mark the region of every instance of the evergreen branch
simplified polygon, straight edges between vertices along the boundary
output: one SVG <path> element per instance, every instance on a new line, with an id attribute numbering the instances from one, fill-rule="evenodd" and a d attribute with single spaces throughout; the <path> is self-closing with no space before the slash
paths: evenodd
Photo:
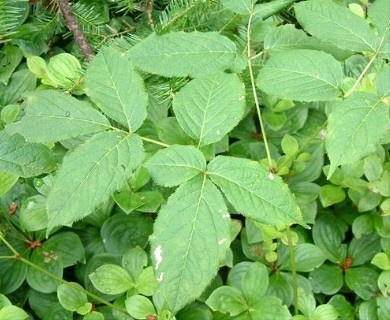
<path id="1" fill-rule="evenodd" d="M 77 20 L 73 14 L 70 6 L 67 0 L 58 0 L 59 6 L 62 13 L 65 19 L 67 28 L 73 33 L 75 41 L 78 46 L 85 57 L 86 61 L 90 61 L 93 56 L 93 51 L 78 23 Z"/>

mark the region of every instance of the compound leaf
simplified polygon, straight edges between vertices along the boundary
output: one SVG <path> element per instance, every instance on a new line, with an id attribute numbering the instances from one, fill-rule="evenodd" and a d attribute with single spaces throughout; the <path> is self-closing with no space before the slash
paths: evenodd
<path id="1" fill-rule="evenodd" d="M 330 1 L 304 1 L 295 5 L 296 16 L 299 22 L 307 32 L 323 41 L 329 42 L 342 49 L 360 51 L 375 51 L 378 40 L 371 31 L 370 27 L 366 21 L 345 7 L 341 6 Z"/>
<path id="2" fill-rule="evenodd" d="M 339 89 L 342 83 L 343 75 L 341 64 L 329 54 L 319 51 L 301 49 L 299 50 L 293 50 L 272 56 L 268 62 L 260 71 L 257 78 L 257 86 L 268 94 L 274 95 L 284 99 L 303 101 L 335 100 L 340 94 Z"/>
<path id="3" fill-rule="evenodd" d="M 175 145 L 159 151 L 145 164 L 154 180 L 158 184 L 164 186 L 176 186 L 198 175 L 206 169 L 206 162 L 202 152 L 192 146 L 187 146 Z"/>
<path id="4" fill-rule="evenodd" d="M 0 147 L 0 170 L 15 174 L 24 178 L 36 176 L 53 171 L 56 164 L 56 158 L 51 150 L 44 145 L 32 143 L 27 143 L 23 137 L 19 134 L 10 135 L 4 130 L 0 132 L 1 149 Z"/>
<path id="5" fill-rule="evenodd" d="M 199 146 L 207 145 L 221 140 L 225 134 L 235 127 L 244 115 L 245 107 L 245 90 L 244 85 L 237 75 L 231 74 L 220 73 L 212 76 L 204 77 L 195 79 L 182 88 L 176 96 L 173 102 L 173 106 L 175 114 L 180 125 L 186 133 L 199 142 Z"/>
<path id="6" fill-rule="evenodd" d="M 326 140 L 326 148 L 330 161 L 330 167 L 328 177 L 332 175 L 337 166 L 344 164 L 355 162 L 365 156 L 374 151 L 388 128 L 389 109 L 381 102 L 381 100 L 376 94 L 357 92 L 350 96 L 339 104 L 335 110 L 331 112 L 329 116 Z"/>
<path id="7" fill-rule="evenodd" d="M 75 221 L 80 219 L 90 214 L 98 205 L 107 200 L 114 191 L 118 190 L 131 175 L 133 170 L 139 165 L 143 158 L 143 149 L 142 142 L 139 136 L 135 135 L 129 135 L 123 132 L 103 132 L 99 133 L 65 157 L 63 163 L 56 176 L 56 178 L 47 198 L 48 218 L 48 230 L 60 225 L 70 225 Z"/>
<path id="8" fill-rule="evenodd" d="M 228 200 L 235 208 L 239 212 L 248 217 L 261 222 L 270 224 L 281 225 L 296 223 L 304 224 L 300 210 L 296 204 L 294 197 L 288 188 L 283 182 L 281 178 L 268 173 L 259 163 L 249 160 L 223 156 L 218 156 L 209 163 L 207 173 L 211 180 L 220 187 Z"/>
<path id="9" fill-rule="evenodd" d="M 227 38 L 215 32 L 209 32 L 205 33 L 199 32 L 169 32 L 171 33 L 160 35 L 152 34 L 129 50 L 129 55 L 135 66 L 143 71 L 168 77 L 194 76 L 198 76 L 202 74 L 212 74 L 216 72 L 221 71 L 231 66 L 236 56 L 236 47 L 234 43 Z"/>
<path id="10" fill-rule="evenodd" d="M 28 141 L 45 143 L 58 141 L 86 134 L 105 130 L 111 127 L 110 123 L 101 113 L 94 109 L 87 102 L 81 101 L 71 96 L 52 90 L 45 90 L 43 91 L 34 91 L 29 94 L 26 100 L 26 115 L 19 122 L 12 124 L 8 127 L 11 130 L 21 133 Z"/>
<path id="11" fill-rule="evenodd" d="M 136 131 L 142 124 L 146 116 L 146 108 L 148 100 L 146 91 L 141 76 L 134 70 L 132 65 L 128 58 L 115 49 L 104 47 L 92 61 L 87 70 L 85 78 L 85 91 L 103 112 L 113 119 L 117 121 L 128 128 L 130 132 Z"/>
<path id="12" fill-rule="evenodd" d="M 221 261 L 225 256 L 230 244 L 230 235 L 229 231 L 230 221 L 222 195 L 214 185 L 207 179 L 203 177 L 196 177 L 181 185 L 169 199 L 167 203 L 159 213 L 154 226 L 154 233 L 151 239 L 152 250 L 157 279 L 161 291 L 173 313 L 175 313 L 191 301 L 199 297 L 215 276 Z"/>

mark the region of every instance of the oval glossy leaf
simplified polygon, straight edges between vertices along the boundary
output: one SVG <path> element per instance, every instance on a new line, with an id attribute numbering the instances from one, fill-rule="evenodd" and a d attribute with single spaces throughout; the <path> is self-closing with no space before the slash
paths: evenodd
<path id="1" fill-rule="evenodd" d="M 143 296 L 139 295 L 134 295 L 127 299 L 126 298 L 125 304 L 127 312 L 133 317 L 137 319 L 147 319 L 148 317 L 149 316 L 156 315 L 156 311 L 154 307 L 152 302 L 147 298 Z"/>
<path id="2" fill-rule="evenodd" d="M 266 267 L 262 264 L 258 262 L 254 262 L 244 274 L 241 281 L 241 285 L 242 291 L 248 304 L 252 305 L 258 302 L 265 294 L 267 290 L 269 282 L 268 273 Z"/>
<path id="3" fill-rule="evenodd" d="M 90 133 L 93 133 L 109 129 L 111 126 L 108 120 L 88 103 L 77 99 L 71 96 L 52 90 L 43 90 L 30 93 L 27 97 L 25 102 L 26 106 L 26 114 L 20 121 L 9 126 L 11 131 L 21 133 L 29 142 L 41 142 L 43 143 L 54 142 Z"/>
<path id="4" fill-rule="evenodd" d="M 3 320 L 23 320 L 29 318 L 29 315 L 22 309 L 18 307 L 12 305 L 8 305 L 0 309 L 0 319 Z"/>
<path id="5" fill-rule="evenodd" d="M 214 311 L 218 311 L 222 313 L 229 313 L 230 316 L 235 316 L 247 310 L 247 303 L 240 290 L 233 287 L 227 286 L 222 286 L 213 291 L 205 303 Z"/>
<path id="6" fill-rule="evenodd" d="M 131 175 L 133 170 L 139 165 L 143 158 L 143 149 L 142 142 L 139 136 L 135 135 L 129 135 L 122 132 L 103 132 L 96 135 L 85 143 L 81 145 L 65 157 L 63 163 L 56 176 L 55 180 L 47 198 L 47 205 L 49 222 L 48 223 L 48 230 L 60 225 L 70 225 L 74 222 L 90 214 L 101 203 L 108 200 L 112 193 L 120 188 Z"/>
<path id="7" fill-rule="evenodd" d="M 185 305 L 199 297 L 215 276 L 218 270 L 220 263 L 226 254 L 230 243 L 230 219 L 222 196 L 215 186 L 207 179 L 203 177 L 196 177 L 181 185 L 174 194 L 170 196 L 167 203 L 160 211 L 154 226 L 154 233 L 151 238 L 151 250 L 158 284 L 162 294 L 170 307 L 171 312 L 175 313 Z"/>
<path id="8" fill-rule="evenodd" d="M 143 71 L 168 77 L 199 76 L 203 74 L 214 74 L 215 72 L 222 71 L 232 65 L 236 55 L 236 46 L 232 41 L 216 32 L 198 32 L 196 31 L 187 33 L 183 32 L 172 32 L 161 35 L 152 34 L 129 50 L 129 56 L 136 67 Z"/>
<path id="9" fill-rule="evenodd" d="M 81 307 L 83 307 L 88 301 L 87 295 L 83 291 L 83 287 L 79 284 L 74 282 L 70 282 L 67 284 L 62 284 L 58 286 L 57 293 L 58 299 L 62 306 L 67 310 L 75 312 Z"/>
<path id="10" fill-rule="evenodd" d="M 328 265 L 324 264 L 311 272 L 309 276 L 310 282 L 312 286 L 314 293 L 322 293 L 326 295 L 333 295 L 337 293 L 342 287 L 344 282 L 343 279 L 343 270 L 337 265 Z"/>
<path id="11" fill-rule="evenodd" d="M 295 5 L 295 10 L 297 18 L 299 22 L 307 32 L 321 40 L 329 42 L 343 49 L 361 51 L 375 51 L 377 42 L 378 42 L 373 33 L 371 32 L 370 27 L 366 21 L 345 7 L 338 5 L 331 1 L 305 1 Z"/>
<path id="12" fill-rule="evenodd" d="M 126 270 L 119 266 L 112 264 L 105 264 L 95 270 L 93 273 L 89 274 L 89 278 L 92 282 L 95 288 L 104 293 L 109 294 L 119 294 L 124 292 L 134 287 L 134 281 L 130 275 Z"/>
<path id="13" fill-rule="evenodd" d="M 354 291 L 357 295 L 364 300 L 369 300 L 376 296 L 379 289 L 377 284 L 378 276 L 379 276 L 376 270 L 366 267 L 357 267 L 353 268 L 350 268 L 345 271 L 345 282 L 350 289 Z"/>
<path id="14" fill-rule="evenodd" d="M 54 170 L 56 163 L 56 159 L 52 151 L 44 145 L 31 143 L 27 143 L 23 137 L 19 134 L 8 135 L 4 130 L 0 132 L 1 149 L 0 147 L 0 170 L 15 174 L 22 177 L 31 177 L 50 172 Z"/>
<path id="15" fill-rule="evenodd" d="M 294 223 L 299 223 L 304 225 L 303 219 L 300 211 L 291 192 L 280 177 L 272 175 L 257 162 L 244 159 L 222 156 L 218 156 L 209 163 L 207 173 L 213 182 L 220 187 L 226 197 L 236 210 L 242 214 L 257 221 L 270 224 L 282 225 Z"/>
<path id="16" fill-rule="evenodd" d="M 330 177 L 339 165 L 355 162 L 374 151 L 389 128 L 388 122 L 389 116 L 389 108 L 383 104 L 378 96 L 372 93 L 357 92 L 338 104 L 329 116 L 325 145 L 330 161 L 330 168 L 327 176 Z"/>
<path id="17" fill-rule="evenodd" d="M 130 249 L 138 246 L 145 248 L 148 242 L 148 237 L 152 232 L 153 226 L 153 222 L 147 215 L 137 214 L 128 215 L 117 213 L 116 214 L 107 219 L 103 224 L 100 233 L 107 252 L 114 253 L 124 254 Z"/>
<path id="18" fill-rule="evenodd" d="M 318 247 L 312 244 L 308 243 L 304 243 L 299 245 L 294 248 L 295 262 L 295 267 L 298 272 L 308 272 L 312 271 L 322 265 L 326 258 L 326 257 L 322 250 Z M 290 270 L 292 269 L 291 264 L 291 260 L 289 257 L 281 264 L 281 269 Z"/>
<path id="19" fill-rule="evenodd" d="M 29 260 L 34 264 L 50 273 L 60 279 L 62 278 L 63 272 L 63 266 L 62 261 L 56 253 L 51 251 L 47 251 L 43 247 L 39 248 L 35 248 L 33 251 Z M 26 279 L 29 286 L 34 289 L 38 291 L 43 293 L 47 293 L 56 292 L 58 285 L 61 283 L 41 271 L 31 267 L 29 267 L 27 272 Z"/>
<path id="20" fill-rule="evenodd" d="M 341 64 L 331 55 L 324 52 L 304 49 L 298 50 L 291 50 L 272 56 L 265 66 L 259 72 L 256 83 L 259 88 L 268 94 L 274 95 L 280 98 L 301 101 L 323 101 L 336 99 L 341 93 L 340 88 L 343 78 L 343 74 Z"/>
<path id="21" fill-rule="evenodd" d="M 148 101 L 147 94 L 141 76 L 134 70 L 132 65 L 128 58 L 115 49 L 104 47 L 92 61 L 87 70 L 85 77 L 85 91 L 88 95 L 106 115 L 117 121 L 128 128 L 130 132 L 136 131 L 142 124 L 146 116 L 146 108 Z"/>
<path id="22" fill-rule="evenodd" d="M 245 111 L 245 88 L 243 82 L 234 74 L 219 73 L 212 76 L 204 77 L 195 79 L 189 83 L 178 92 L 173 102 L 173 106 L 175 114 L 180 125 L 188 135 L 197 140 L 199 146 L 207 145 L 221 140 L 223 136 L 233 129 L 239 122 L 243 116 Z"/>
<path id="23" fill-rule="evenodd" d="M 291 319 L 291 315 L 286 305 L 282 305 L 282 301 L 276 297 L 270 296 L 266 296 L 261 299 L 255 304 L 250 306 L 249 312 L 250 316 L 250 319 L 267 319 L 289 320 Z"/>
<path id="24" fill-rule="evenodd" d="M 146 166 L 154 180 L 158 184 L 167 187 L 176 186 L 184 182 L 189 180 L 195 176 L 201 174 L 206 168 L 206 161 L 201 151 L 192 146 L 185 146 L 175 145 L 165 149 L 160 150 L 147 161 Z"/>
<path id="25" fill-rule="evenodd" d="M 46 198 L 40 195 L 34 195 L 34 196 L 27 198 L 24 202 L 19 212 L 20 226 L 23 231 L 37 231 L 46 228 L 47 222 L 46 202 Z"/>

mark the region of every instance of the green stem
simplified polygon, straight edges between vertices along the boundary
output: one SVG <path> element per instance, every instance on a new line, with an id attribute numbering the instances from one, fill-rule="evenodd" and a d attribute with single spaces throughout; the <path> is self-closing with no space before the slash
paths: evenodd
<path id="1" fill-rule="evenodd" d="M 21 256 L 4 237 L 0 234 L 0 239 L 10 250 L 14 254 L 11 258 L 15 259 L 33 268 L 51 278 L 59 282 L 79 291 L 84 293 L 91 298 L 99 302 L 128 316 L 129 315 L 127 311 L 111 303 L 88 291 L 83 288 L 79 288 L 78 286 L 75 286 L 71 283 L 57 276 L 42 268 Z"/>
<path id="2" fill-rule="evenodd" d="M 294 314 L 297 315 L 298 313 L 298 290 L 297 273 L 295 260 L 295 256 L 293 243 L 292 238 L 291 231 L 289 226 L 287 226 L 287 235 L 289 251 L 292 276 L 292 278 L 293 296 L 294 296 L 293 300 L 294 308 Z"/>
<path id="3" fill-rule="evenodd" d="M 270 153 L 268 142 L 264 125 L 261 112 L 256 89 L 255 80 L 253 72 L 252 60 L 251 51 L 251 27 L 253 15 L 253 11 L 249 18 L 248 24 L 247 47 L 247 52 L 248 66 L 253 94 L 257 113 L 261 129 L 263 139 L 267 156 L 269 167 L 270 172 L 273 172 L 272 159 Z M 257 54 L 257 56 L 259 55 L 261 54 Z"/>
<path id="4" fill-rule="evenodd" d="M 0 259 L 15 259 L 15 256 L 0 256 Z"/>

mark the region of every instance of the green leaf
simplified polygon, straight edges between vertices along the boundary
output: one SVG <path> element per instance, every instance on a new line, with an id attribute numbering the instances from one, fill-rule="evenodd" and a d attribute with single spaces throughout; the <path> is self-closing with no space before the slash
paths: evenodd
<path id="1" fill-rule="evenodd" d="M 386 65 L 377 75 L 375 79 L 376 88 L 378 95 L 382 97 L 389 96 L 390 96 L 390 65 Z"/>
<path id="2" fill-rule="evenodd" d="M 300 211 L 293 196 L 288 188 L 283 182 L 281 178 L 268 173 L 259 163 L 245 159 L 222 156 L 218 156 L 209 163 L 207 173 L 213 182 L 219 186 L 229 201 L 234 206 L 237 211 L 250 218 L 264 223 L 282 225 L 294 223 L 299 223 L 304 225 Z"/>
<path id="3" fill-rule="evenodd" d="M 309 278 L 313 289 L 313 293 L 322 293 L 326 295 L 333 295 L 337 293 L 341 289 L 343 285 L 343 270 L 337 265 L 328 265 L 324 264 L 310 273 Z"/>
<path id="4" fill-rule="evenodd" d="M 353 238 L 349 245 L 348 252 L 348 256 L 352 257 L 352 266 L 357 266 L 362 265 L 372 260 L 375 255 L 381 251 L 380 238 L 376 233 L 372 233 L 364 235 L 359 238 Z"/>
<path id="5" fill-rule="evenodd" d="M 299 144 L 297 140 L 292 136 L 288 134 L 285 134 L 281 142 L 281 146 L 284 153 L 289 156 L 291 157 L 295 156 L 299 149 Z"/>
<path id="6" fill-rule="evenodd" d="M 188 135 L 197 140 L 199 147 L 219 141 L 231 130 L 236 126 L 244 115 L 245 107 L 245 88 L 243 82 L 234 74 L 218 73 L 212 76 L 197 78 L 190 82 L 177 93 L 173 103 L 173 108 L 178 121 L 180 125 Z"/>
<path id="7" fill-rule="evenodd" d="M 153 268 L 152 266 L 145 268 L 141 273 L 136 281 L 136 287 L 140 293 L 146 296 L 151 296 L 155 293 L 158 288 Z"/>
<path id="8" fill-rule="evenodd" d="M 3 171 L 0 171 L 0 197 L 4 195 L 7 191 L 11 189 L 14 184 L 18 181 L 19 176 L 15 174 Z"/>
<path id="9" fill-rule="evenodd" d="M 363 18 L 356 15 L 346 8 L 330 1 L 304 1 L 295 5 L 296 17 L 305 30 L 320 40 L 329 42 L 343 49 L 357 51 L 376 51 L 377 41 L 368 24 Z"/>
<path id="10" fill-rule="evenodd" d="M 384 43 L 389 42 L 390 38 L 390 20 L 388 16 L 388 12 L 390 11 L 390 2 L 386 0 L 377 0 L 368 7 L 368 16 L 371 20 L 370 22 L 375 26 L 377 30 L 379 35 L 384 39 Z"/>
<path id="11" fill-rule="evenodd" d="M 134 46 L 129 51 L 129 56 L 136 67 L 143 71 L 168 77 L 197 76 L 204 74 L 212 74 L 225 69 L 231 66 L 236 56 L 236 46 L 232 41 L 216 32 L 199 32 L 195 31 L 186 33 L 182 32 L 172 32 L 161 35 L 157 35 L 153 33 L 148 37 Z"/>
<path id="12" fill-rule="evenodd" d="M 390 259 L 387 254 L 383 252 L 378 252 L 373 258 L 371 262 L 371 264 L 372 264 L 383 270 L 390 270 Z"/>
<path id="13" fill-rule="evenodd" d="M 47 224 L 46 199 L 46 198 L 40 195 L 36 195 L 28 198 L 24 201 L 19 212 L 20 226 L 23 231 L 37 231 L 46 228 Z"/>
<path id="14" fill-rule="evenodd" d="M 141 76 L 134 70 L 132 65 L 128 58 L 115 49 L 105 47 L 99 51 L 98 55 L 93 59 L 88 68 L 85 77 L 85 91 L 103 112 L 129 129 L 130 133 L 136 131 L 142 124 L 146 117 L 146 108 L 148 101 L 147 94 Z"/>
<path id="15" fill-rule="evenodd" d="M 21 109 L 21 106 L 18 104 L 9 104 L 2 109 L 0 114 L 1 122 L 2 120 L 5 124 L 9 124 L 15 121 L 19 114 Z"/>
<path id="16" fill-rule="evenodd" d="M 74 282 L 70 282 L 67 284 L 60 284 L 57 289 L 57 293 L 58 299 L 62 306 L 67 310 L 75 312 L 81 307 L 85 305 L 88 301 L 87 295 L 83 291 L 82 293 L 83 287 L 79 284 Z"/>
<path id="17" fill-rule="evenodd" d="M 56 253 L 61 260 L 64 267 L 68 267 L 76 264 L 79 262 L 85 262 L 85 250 L 80 238 L 76 233 L 69 231 L 63 231 L 52 236 L 43 244 L 43 248 L 48 251 Z"/>
<path id="18" fill-rule="evenodd" d="M 331 305 L 328 304 L 324 305 L 326 304 L 322 305 L 321 305 L 316 308 L 312 316 L 312 319 L 315 320 L 334 320 L 338 319 L 338 313 L 335 308 Z"/>
<path id="19" fill-rule="evenodd" d="M 55 252 L 47 251 L 43 247 L 39 247 L 34 249 L 29 260 L 32 263 L 55 276 L 59 279 L 61 279 L 63 274 L 63 265 L 62 261 Z M 28 269 L 26 277 L 27 282 L 30 287 L 38 291 L 43 293 L 47 293 L 56 292 L 58 286 L 60 282 L 47 275 L 47 274 L 30 266 Z"/>
<path id="20" fill-rule="evenodd" d="M 51 150 L 45 146 L 40 144 L 28 143 L 25 140 L 22 136 L 18 134 L 10 135 L 3 130 L 0 133 L 1 148 L 0 149 L 0 170 L 15 174 L 24 178 L 40 175 L 40 174 L 50 172 L 54 170 L 56 163 L 55 157 Z"/>
<path id="21" fill-rule="evenodd" d="M 100 232 L 104 245 L 107 252 L 122 254 L 126 253 L 131 248 L 138 246 L 145 248 L 148 243 L 148 237 L 152 232 L 153 226 L 153 222 L 147 215 L 137 214 L 128 215 L 117 213 L 104 221 Z"/>
<path id="22" fill-rule="evenodd" d="M 167 203 L 160 211 L 154 226 L 154 233 L 151 239 L 151 244 L 157 279 L 160 289 L 172 312 L 175 313 L 188 303 L 200 296 L 215 276 L 222 260 L 226 255 L 230 242 L 230 219 L 222 196 L 215 186 L 205 177 L 196 177 L 181 185 L 174 194 L 170 196 Z M 166 226 L 171 226 L 168 230 Z"/>
<path id="23" fill-rule="evenodd" d="M 252 305 L 249 311 L 250 319 L 275 320 L 273 319 L 284 320 L 291 320 L 291 315 L 286 305 L 282 305 L 281 300 L 275 297 L 268 296 L 261 299 L 254 305 Z"/>
<path id="24" fill-rule="evenodd" d="M 104 293 L 109 294 L 120 294 L 134 287 L 134 281 L 127 271 L 121 267 L 113 264 L 105 264 L 96 269 L 93 273 L 89 274 L 89 278 L 92 282 L 95 288 Z"/>
<path id="25" fill-rule="evenodd" d="M 373 153 L 388 129 L 389 108 L 384 105 L 379 97 L 372 93 L 368 93 L 356 92 L 343 101 L 339 103 L 329 116 L 326 140 L 326 148 L 330 161 L 330 168 L 328 174 L 328 178 L 332 175 L 337 166 L 344 164 L 355 162 L 372 152 Z"/>
<path id="26" fill-rule="evenodd" d="M 302 101 L 309 101 L 334 100 L 339 96 L 343 77 L 341 65 L 337 60 L 330 55 L 324 52 L 304 49 L 285 51 L 282 53 L 273 55 L 264 67 L 259 72 L 256 82 L 257 86 L 268 94 L 274 95 L 281 98 Z"/>
<path id="27" fill-rule="evenodd" d="M 83 320 L 105 320 L 105 318 L 103 314 L 99 312 L 93 311 L 88 313 L 83 317 Z"/>
<path id="28" fill-rule="evenodd" d="M 336 186 L 331 184 L 327 184 L 322 186 L 321 185 L 320 194 L 320 200 L 323 207 L 328 207 L 334 204 L 341 202 L 345 199 L 346 196 L 344 191 L 342 187 L 340 186 Z"/>
<path id="29" fill-rule="evenodd" d="M 112 193 L 120 188 L 130 176 L 132 172 L 140 163 L 143 157 L 143 151 L 142 142 L 139 136 L 135 135 L 129 135 L 122 132 L 103 132 L 98 134 L 76 149 L 65 157 L 63 163 L 56 176 L 55 180 L 47 198 L 48 218 L 49 218 L 48 227 L 49 230 L 58 225 L 70 225 L 74 222 L 90 214 L 101 203 L 108 200 Z"/>
<path id="30" fill-rule="evenodd" d="M 389 297 L 390 295 L 390 270 L 386 271 L 381 272 L 381 273 L 378 278 L 378 285 L 379 289 L 384 297 Z"/>
<path id="31" fill-rule="evenodd" d="M 237 289 L 233 287 L 227 286 L 222 286 L 213 291 L 205 303 L 214 311 L 218 311 L 222 313 L 228 313 L 232 316 L 235 316 L 243 312 L 248 309 L 247 303 L 241 292 Z"/>
<path id="32" fill-rule="evenodd" d="M 248 305 L 253 305 L 257 303 L 265 294 L 267 290 L 269 281 L 268 276 L 268 272 L 265 266 L 258 262 L 254 262 L 244 274 L 242 278 L 241 283 L 242 292 Z"/>
<path id="33" fill-rule="evenodd" d="M 272 0 L 274 1 L 259 4 L 255 5 L 254 10 L 254 17 L 257 19 L 265 20 L 273 15 L 286 7 L 287 7 L 292 4 L 296 0 Z"/>
<path id="34" fill-rule="evenodd" d="M 11 305 L 7 305 L 0 310 L 0 319 L 3 320 L 23 320 L 29 318 L 29 315 L 22 309 L 18 307 Z"/>
<path id="35" fill-rule="evenodd" d="M 289 50 L 301 49 L 320 50 L 333 55 L 336 59 L 340 60 L 344 60 L 353 54 L 353 52 L 345 50 L 340 49 L 328 43 L 319 40 L 306 34 L 303 30 L 296 29 L 293 25 L 287 24 L 276 27 L 273 31 L 268 33 L 265 37 L 264 42 L 264 49 L 272 54 L 279 53 L 283 53 Z"/>
<path id="36" fill-rule="evenodd" d="M 346 299 L 343 295 L 339 294 L 336 295 L 335 295 L 329 300 L 328 304 L 333 305 L 333 306 L 336 310 L 338 313 L 340 318 L 347 320 L 351 320 L 355 319 L 355 309 Z"/>
<path id="37" fill-rule="evenodd" d="M 77 99 L 71 96 L 52 90 L 46 90 L 44 91 L 35 91 L 29 94 L 26 99 L 26 114 L 20 121 L 9 126 L 11 131 L 21 133 L 29 142 L 54 142 L 91 133 L 102 131 L 111 128 L 109 121 L 99 112 L 91 107 L 89 103 Z"/>
<path id="38" fill-rule="evenodd" d="M 302 243 L 295 247 L 294 250 L 296 269 L 299 272 L 308 272 L 312 271 L 322 265 L 326 258 L 325 254 L 324 254 L 320 248 L 312 244 L 308 243 Z M 291 270 L 292 268 L 291 264 L 291 260 L 289 257 L 284 261 L 282 262 L 281 267 L 282 269 Z"/>
<path id="39" fill-rule="evenodd" d="M 147 266 L 148 262 L 148 258 L 146 253 L 143 249 L 138 246 L 136 247 L 131 249 L 126 252 L 123 256 L 122 261 L 122 265 L 129 273 L 134 279 L 138 279 L 138 278 L 142 271 L 145 266 Z"/>
<path id="40" fill-rule="evenodd" d="M 187 146 L 175 145 L 157 152 L 145 164 L 155 182 L 162 186 L 169 187 L 176 186 L 204 172 L 206 168 L 206 162 L 202 152 L 192 146 Z"/>
<path id="41" fill-rule="evenodd" d="M 134 295 L 127 299 L 126 299 L 125 303 L 127 312 L 133 317 L 137 319 L 147 319 L 149 315 L 156 315 L 156 312 L 152 302 L 147 298 L 143 296 L 139 295 Z"/>
<path id="42" fill-rule="evenodd" d="M 252 11 L 255 0 L 221 0 L 221 4 L 225 7 L 236 13 L 244 15 L 249 15 Z"/>
<path id="43" fill-rule="evenodd" d="M 13 73 L 11 77 L 7 86 L 0 83 L 0 105 L 6 105 L 18 102 L 22 97 L 23 93 L 34 90 L 36 86 L 36 78 L 30 71 L 26 69 L 22 69 Z"/>
<path id="44" fill-rule="evenodd" d="M 348 287 L 355 292 L 358 296 L 364 300 L 369 300 L 373 298 L 377 295 L 378 290 L 377 281 L 378 277 L 378 273 L 374 270 L 370 268 L 366 267 L 358 267 L 354 268 L 350 268 L 345 271 L 345 281 Z"/>
<path id="45" fill-rule="evenodd" d="M 0 82 L 7 86 L 8 82 L 14 71 L 21 61 L 23 57 L 23 54 L 19 47 L 14 46 L 10 45 L 7 45 L 2 48 L 0 55 L 1 56 L 0 63 L 1 68 L 0 75 Z"/>

